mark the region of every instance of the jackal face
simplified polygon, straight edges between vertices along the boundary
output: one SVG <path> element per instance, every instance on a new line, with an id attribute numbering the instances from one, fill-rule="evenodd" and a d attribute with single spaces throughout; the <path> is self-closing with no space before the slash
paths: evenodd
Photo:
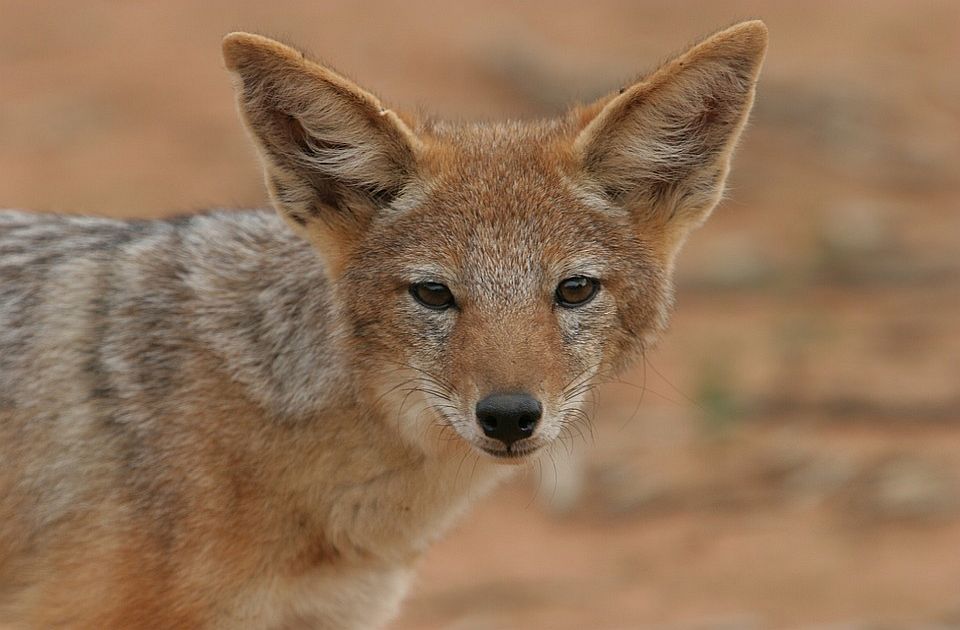
<path id="1" fill-rule="evenodd" d="M 376 97 L 282 44 L 255 35 L 232 34 L 224 42 L 225 60 L 236 76 L 239 108 L 263 156 L 268 187 L 278 210 L 296 230 L 312 241 L 325 261 L 351 346 L 368 374 L 404 373 L 394 386 L 421 392 L 430 412 L 410 420 L 404 434 L 426 442 L 430 425 L 448 425 L 471 447 L 502 459 L 519 460 L 553 441 L 581 419 L 584 396 L 597 377 L 620 370 L 652 343 L 665 325 L 671 302 L 670 276 L 675 255 L 689 231 L 705 219 L 721 196 L 733 147 L 748 114 L 766 43 L 766 30 L 760 22 L 748 22 L 719 33 L 629 87 L 551 121 L 479 125 L 457 125 L 414 120 L 384 107 Z"/>

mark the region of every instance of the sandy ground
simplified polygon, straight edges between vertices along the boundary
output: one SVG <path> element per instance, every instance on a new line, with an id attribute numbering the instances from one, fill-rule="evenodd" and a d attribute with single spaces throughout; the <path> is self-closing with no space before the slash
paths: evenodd
<path id="1" fill-rule="evenodd" d="M 423 561 L 417 585 L 393 629 L 594 628 L 960 628 L 960 10 L 955 2 L 845 2 L 841 3 L 669 2 L 436 3 L 416 2 L 27 2 L 0 1 L 0 206 L 128 216 L 157 216 L 198 208 L 260 205 L 265 201 L 258 166 L 233 111 L 231 89 L 219 56 L 219 40 L 228 30 L 254 30 L 299 43 L 399 106 L 459 119 L 545 116 L 618 85 L 704 34 L 743 18 L 762 17 L 771 29 L 771 46 L 753 121 L 739 151 L 728 200 L 688 245 L 679 273 L 678 309 L 671 332 L 644 364 L 600 393 L 593 438 L 575 446 L 583 491 L 577 496 L 534 471 L 489 498 Z M 570 501 L 563 511 L 543 506 L 558 498 Z"/>

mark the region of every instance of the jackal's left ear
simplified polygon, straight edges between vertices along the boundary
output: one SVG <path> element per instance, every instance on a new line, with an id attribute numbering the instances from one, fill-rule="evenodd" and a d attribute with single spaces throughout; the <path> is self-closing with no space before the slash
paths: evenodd
<path id="1" fill-rule="evenodd" d="M 689 229 L 703 221 L 721 197 L 732 150 L 743 127 L 753 101 L 754 87 L 766 49 L 767 29 L 761 21 L 738 24 L 711 37 L 669 63 L 649 77 L 577 113 L 586 123 L 575 140 L 574 148 L 587 175 L 615 203 L 629 208 L 644 225 L 662 229 L 666 238 L 678 246 Z"/>
<path id="2" fill-rule="evenodd" d="M 371 94 L 335 72 L 305 58 L 300 52 L 262 36 L 235 32 L 224 39 L 223 52 L 226 65 L 236 76 L 237 102 L 243 118 L 256 141 L 264 163 L 268 188 L 277 209 L 293 226 L 318 243 L 334 272 L 340 255 L 361 236 L 375 214 L 399 195 L 413 178 L 420 141 L 403 120 Z"/>

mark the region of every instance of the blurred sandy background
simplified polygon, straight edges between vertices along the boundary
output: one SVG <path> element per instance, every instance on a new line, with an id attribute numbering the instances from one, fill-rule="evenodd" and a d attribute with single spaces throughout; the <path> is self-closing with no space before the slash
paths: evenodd
<path id="1" fill-rule="evenodd" d="M 394 629 L 583 628 L 960 628 L 960 3 L 952 2 L 549 2 L 185 2 L 0 2 L 0 206 L 128 216 L 154 216 L 215 206 L 253 206 L 265 203 L 257 162 L 235 116 L 230 85 L 218 54 L 221 35 L 239 29 L 258 31 L 302 45 L 401 108 L 421 108 L 451 118 L 540 117 L 613 88 L 710 31 L 751 16 L 767 20 L 772 40 L 752 122 L 737 156 L 728 200 L 687 246 L 679 274 L 678 309 L 671 332 L 649 362 L 602 392 L 594 447 L 585 450 L 582 496 L 562 515 L 531 501 L 536 483 L 522 479 L 483 502 L 469 519 L 425 558 L 417 585 Z"/>

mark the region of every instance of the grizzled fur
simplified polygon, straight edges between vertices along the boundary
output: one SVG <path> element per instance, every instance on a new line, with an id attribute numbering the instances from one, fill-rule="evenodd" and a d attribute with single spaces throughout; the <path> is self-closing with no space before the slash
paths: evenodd
<path id="1" fill-rule="evenodd" d="M 671 301 L 670 277 L 676 253 L 689 231 L 704 220 L 720 198 L 734 145 L 747 117 L 767 38 L 764 25 L 753 21 L 723 31 L 632 86 L 552 121 L 477 125 L 419 121 L 385 108 L 376 97 L 282 44 L 255 35 L 233 34 L 224 41 L 224 59 L 235 77 L 240 112 L 260 150 L 276 211 L 220 212 L 161 221 L 125 221 L 0 212 L 0 626 L 16 628 L 378 628 L 394 614 L 417 559 L 463 510 L 518 463 L 547 454 L 581 417 L 582 398 L 593 382 L 630 364 L 665 328 Z M 543 403 L 543 417 L 534 434 L 513 451 L 485 436 L 474 417 L 476 402 L 492 392 L 525 391 Z M 579 308 L 562 308 L 553 301 L 558 282 L 577 275 L 600 280 L 597 296 Z M 456 308 L 431 311 L 413 299 L 408 288 L 417 282 L 442 282 L 456 297 Z"/>

